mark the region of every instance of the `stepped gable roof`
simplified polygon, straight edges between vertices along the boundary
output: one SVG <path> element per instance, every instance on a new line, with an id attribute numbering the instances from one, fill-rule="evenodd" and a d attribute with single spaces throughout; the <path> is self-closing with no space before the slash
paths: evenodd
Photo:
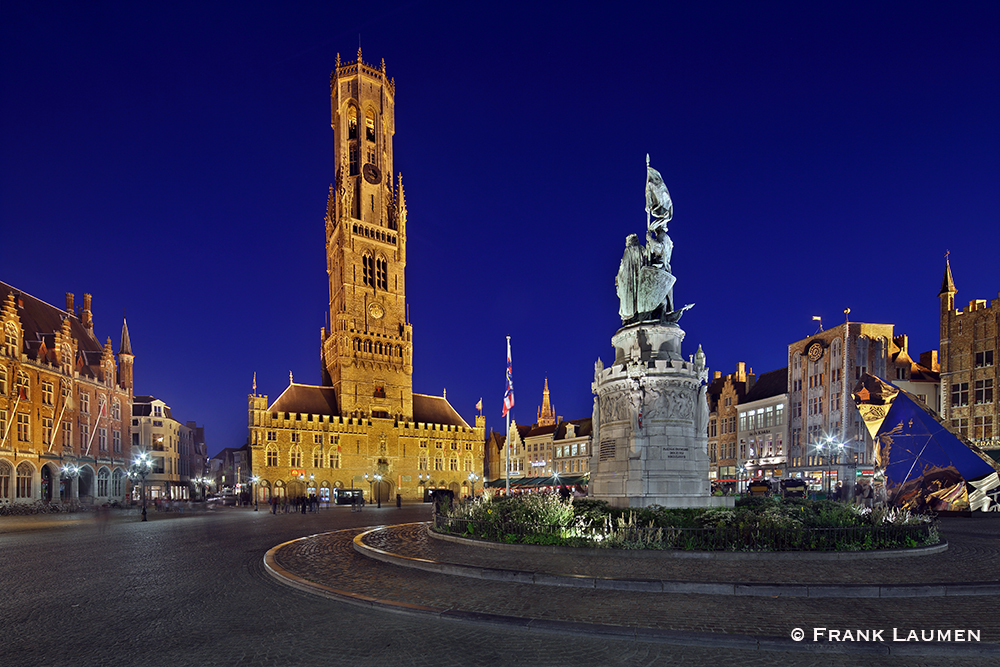
<path id="1" fill-rule="evenodd" d="M 98 361 L 103 351 L 103 347 L 93 334 L 84 327 L 77 316 L 49 304 L 5 283 L 0 282 L 0 307 L 6 301 L 9 294 L 14 293 L 17 313 L 24 332 L 23 342 L 24 352 L 35 361 L 38 348 L 37 341 L 42 340 L 50 334 L 61 331 L 64 319 L 69 319 L 71 334 L 77 343 L 78 350 L 85 352 L 96 352 Z M 46 345 L 50 352 L 54 352 L 47 341 Z M 48 340 L 54 345 L 54 336 Z"/>
<path id="2" fill-rule="evenodd" d="M 575 424 L 575 437 L 591 436 L 592 432 L 592 418 L 588 417 L 587 418 L 564 421 L 560 423 L 553 439 L 560 440 L 566 438 L 567 424 Z"/>
<path id="3" fill-rule="evenodd" d="M 340 416 L 335 390 L 331 387 L 299 384 L 292 382 L 272 404 L 268 410 L 273 413 L 297 413 L 336 416 Z"/>
<path id="4" fill-rule="evenodd" d="M 747 393 L 742 402 L 743 403 L 774 397 L 788 392 L 788 367 L 783 368 L 765 373 L 758 377 L 752 389 Z"/>
<path id="5" fill-rule="evenodd" d="M 426 395 L 413 393 L 412 397 L 413 403 L 413 420 L 417 422 L 446 425 L 452 425 L 466 428 L 470 427 L 444 397 Z"/>

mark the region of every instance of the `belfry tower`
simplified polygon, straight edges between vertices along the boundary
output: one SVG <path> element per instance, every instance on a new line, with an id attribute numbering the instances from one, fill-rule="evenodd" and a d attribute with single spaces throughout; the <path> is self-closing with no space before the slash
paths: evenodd
<path id="1" fill-rule="evenodd" d="M 412 333 L 405 302 L 406 210 L 401 177 L 393 183 L 394 79 L 387 79 L 384 60 L 378 68 L 363 62 L 360 47 L 355 62 L 341 63 L 339 53 L 331 77 L 331 115 L 334 138 L 335 184 L 331 186 L 326 213 L 326 244 L 330 305 L 330 331 L 322 330 L 321 358 L 323 383 L 335 388 L 340 415 L 412 419 Z"/>

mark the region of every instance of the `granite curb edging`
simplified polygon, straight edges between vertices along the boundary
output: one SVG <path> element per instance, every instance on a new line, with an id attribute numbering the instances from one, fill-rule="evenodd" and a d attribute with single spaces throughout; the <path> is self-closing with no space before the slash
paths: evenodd
<path id="1" fill-rule="evenodd" d="M 359 533 L 353 539 L 354 550 L 362 555 L 397 566 L 436 573 L 490 581 L 506 581 L 538 585 L 674 594 L 681 593 L 732 596 L 832 598 L 883 598 L 1000 595 L 1000 583 L 957 582 L 953 584 L 898 584 L 886 585 L 864 584 L 795 584 L 728 582 L 697 582 L 649 579 L 624 579 L 583 575 L 542 573 L 530 571 L 465 565 L 395 554 L 363 543 L 365 536 L 391 527 L 381 526 Z M 418 525 L 423 522 L 418 522 L 399 526 Z"/>
<path id="2" fill-rule="evenodd" d="M 600 635 L 622 639 L 682 646 L 713 648 L 718 647 L 768 651 L 828 654 L 899 655 L 1000 656 L 1000 644 L 977 644 L 949 643 L 930 646 L 905 644 L 898 646 L 885 642 L 866 644 L 821 644 L 800 642 L 784 637 L 742 635 L 683 631 L 520 617 L 422 605 L 377 598 L 342 590 L 325 584 L 305 579 L 277 563 L 276 555 L 282 548 L 301 541 L 359 529 L 354 528 L 307 536 L 284 542 L 267 551 L 263 559 L 265 572 L 278 582 L 309 594 L 317 595 L 352 605 L 405 614 L 461 622 L 494 625 L 561 634 L 580 635 Z"/>

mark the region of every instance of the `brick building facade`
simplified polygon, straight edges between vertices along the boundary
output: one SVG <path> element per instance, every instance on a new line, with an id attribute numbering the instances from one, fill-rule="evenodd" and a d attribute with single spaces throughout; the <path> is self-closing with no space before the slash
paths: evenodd
<path id="1" fill-rule="evenodd" d="M 130 460 L 130 426 L 133 361 L 127 327 L 123 326 L 120 349 L 116 359 L 109 337 L 103 347 L 95 336 L 90 294 L 84 294 L 82 307 L 76 309 L 73 294 L 66 293 L 66 310 L 55 307 L 4 283 L 0 283 L 0 327 L 4 334 L 0 351 L 0 503 L 63 502 L 99 503 L 124 501 L 127 493 L 127 470 Z"/>

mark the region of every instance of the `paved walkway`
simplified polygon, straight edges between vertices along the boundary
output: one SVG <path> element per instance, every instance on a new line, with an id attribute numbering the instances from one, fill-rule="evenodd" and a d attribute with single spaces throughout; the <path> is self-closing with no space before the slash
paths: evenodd
<path id="1" fill-rule="evenodd" d="M 620 558 L 552 552 L 514 552 L 453 543 L 429 537 L 421 523 L 374 530 L 354 529 L 312 536 L 274 547 L 265 559 L 270 572 L 282 581 L 311 592 L 389 610 L 436 615 L 444 619 L 513 625 L 539 630 L 619 636 L 679 644 L 738 647 L 750 649 L 883 653 L 902 655 L 1000 655 L 1000 624 L 994 592 L 1000 588 L 1000 515 L 981 515 L 971 519 L 951 518 L 942 521 L 942 532 L 950 547 L 941 553 L 903 558 L 842 561 L 792 559 L 706 560 L 632 555 Z M 782 587 L 791 584 L 804 590 L 819 585 L 835 588 L 898 587 L 896 596 L 813 597 Z M 729 585 L 736 594 L 707 594 L 642 588 L 648 581 Z M 374 549 L 439 571 L 415 569 L 368 558 L 355 550 L 355 537 L 362 534 L 363 551 Z M 623 583 L 616 588 L 561 586 L 554 577 L 613 579 Z M 456 567 L 494 571 L 493 581 L 454 575 Z M 958 630 L 978 633 L 979 641 L 955 643 L 937 640 L 956 639 Z M 851 631 L 851 642 L 828 641 L 827 630 Z M 926 638 L 933 633 L 934 641 L 893 641 L 898 638 Z M 806 640 L 797 642 L 791 638 L 797 628 L 803 631 Z M 739 586 L 756 588 L 756 593 L 738 593 Z"/>

